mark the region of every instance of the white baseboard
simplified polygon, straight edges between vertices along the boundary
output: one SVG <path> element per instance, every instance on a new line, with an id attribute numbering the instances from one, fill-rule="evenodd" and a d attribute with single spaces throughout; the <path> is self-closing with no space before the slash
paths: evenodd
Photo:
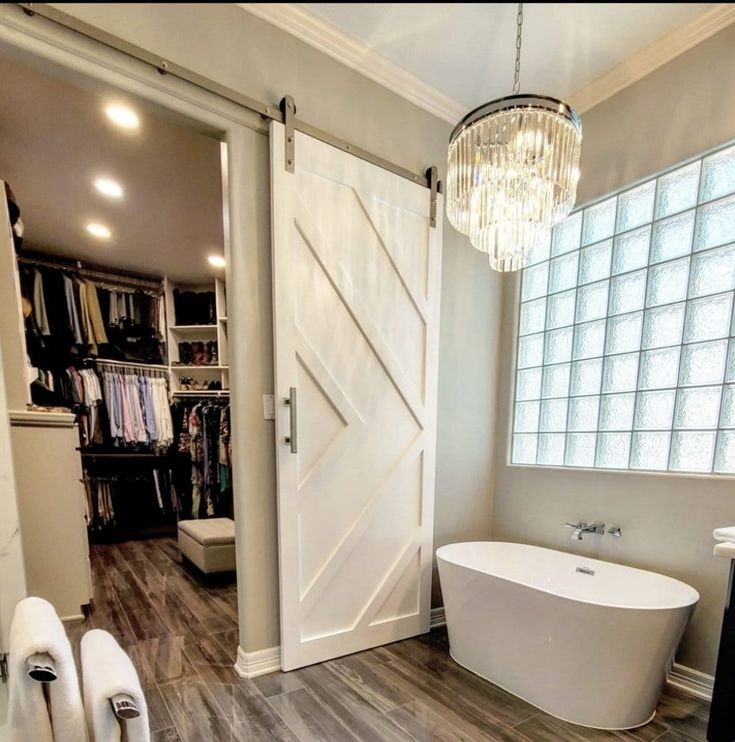
<path id="1" fill-rule="evenodd" d="M 431 609 L 430 628 L 435 628 L 443 626 L 446 624 L 444 609 L 443 607 L 439 607 Z"/>
<path id="2" fill-rule="evenodd" d="M 248 653 L 238 646 L 237 659 L 234 670 L 243 678 L 252 678 L 280 670 L 280 646 Z M 430 628 L 435 628 L 445 625 L 444 607 L 431 609 Z"/>
<path id="3" fill-rule="evenodd" d="M 245 678 L 252 678 L 280 670 L 281 665 L 280 648 L 281 647 L 277 646 L 266 649 L 248 653 L 243 651 L 241 647 L 238 647 L 237 654 L 237 660 L 234 668 L 240 677 Z"/>
<path id="4" fill-rule="evenodd" d="M 714 677 L 709 675 L 677 663 L 674 663 L 668 677 L 668 682 L 695 696 L 711 701 L 714 682 Z"/>

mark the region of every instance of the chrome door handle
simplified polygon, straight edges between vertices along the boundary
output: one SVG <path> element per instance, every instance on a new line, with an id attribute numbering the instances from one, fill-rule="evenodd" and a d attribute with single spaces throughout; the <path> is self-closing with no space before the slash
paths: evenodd
<path id="1" fill-rule="evenodd" d="M 290 408 L 290 435 L 285 437 L 285 442 L 290 445 L 290 451 L 293 455 L 298 453 L 298 428 L 297 405 L 297 391 L 296 387 L 290 387 L 289 392 L 289 397 L 284 399 L 284 403 Z"/>

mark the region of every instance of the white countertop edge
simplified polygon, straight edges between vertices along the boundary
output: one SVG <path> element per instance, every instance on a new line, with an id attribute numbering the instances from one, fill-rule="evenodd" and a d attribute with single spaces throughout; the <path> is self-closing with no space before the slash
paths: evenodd
<path id="1" fill-rule="evenodd" d="M 16 426 L 62 427 L 67 428 L 73 427 L 77 417 L 72 413 L 19 410 L 11 410 L 8 412 L 11 425 Z"/>

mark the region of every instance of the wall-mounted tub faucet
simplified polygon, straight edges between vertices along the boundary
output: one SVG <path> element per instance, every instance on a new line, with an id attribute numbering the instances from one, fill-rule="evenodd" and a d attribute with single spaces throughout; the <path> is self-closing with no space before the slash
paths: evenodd
<path id="1" fill-rule="evenodd" d="M 584 533 L 603 535 L 605 531 L 605 524 L 597 522 L 588 525 L 586 522 L 581 521 L 577 523 L 564 523 L 565 526 L 573 529 L 573 532 L 569 539 L 571 540 L 581 541 Z"/>

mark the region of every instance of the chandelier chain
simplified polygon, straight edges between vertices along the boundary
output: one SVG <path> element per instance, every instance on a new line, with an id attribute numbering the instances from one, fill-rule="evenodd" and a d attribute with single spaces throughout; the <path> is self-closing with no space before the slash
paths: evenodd
<path id="1" fill-rule="evenodd" d="M 517 22 L 516 50 L 513 93 L 516 96 L 520 91 L 520 64 L 521 54 L 522 36 L 523 14 L 523 3 L 518 3 Z"/>

